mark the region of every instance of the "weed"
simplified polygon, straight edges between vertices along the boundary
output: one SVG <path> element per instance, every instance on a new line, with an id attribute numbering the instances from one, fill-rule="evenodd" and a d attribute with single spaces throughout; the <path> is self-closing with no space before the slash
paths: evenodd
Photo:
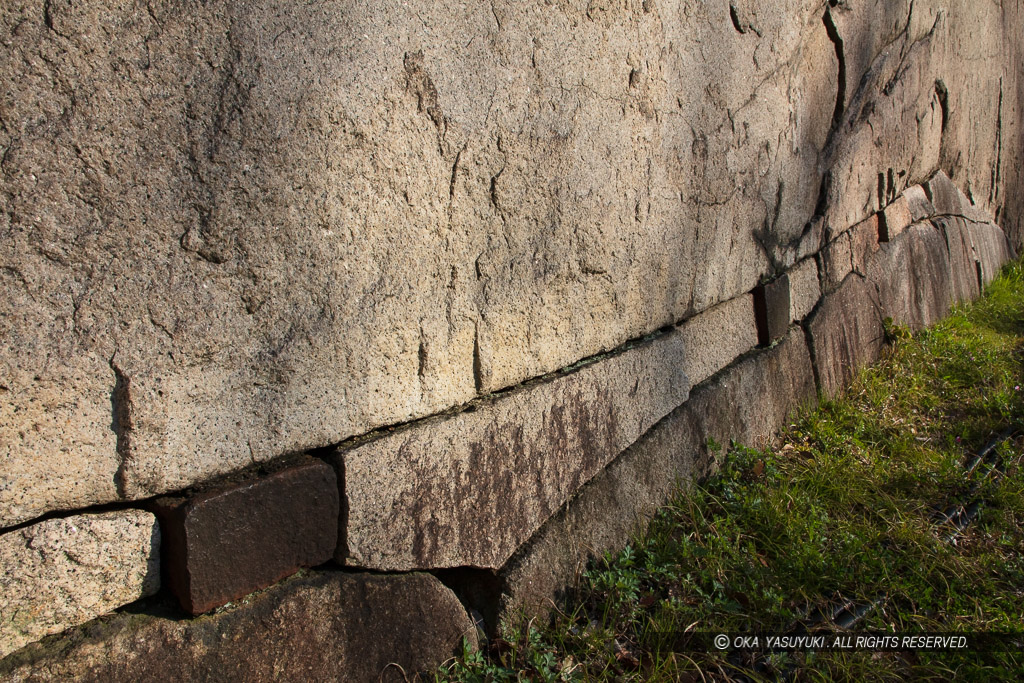
<path id="1" fill-rule="evenodd" d="M 807 619 L 813 607 L 847 602 L 879 604 L 857 628 L 881 631 L 1022 632 L 1024 605 L 1024 437 L 1003 442 L 994 461 L 965 476 L 963 463 L 995 435 L 1009 427 L 1024 431 L 1024 268 L 1018 262 L 1008 266 L 977 303 L 957 309 L 941 323 L 914 336 L 890 322 L 885 328 L 892 345 L 880 364 L 861 373 L 843 396 L 797 418 L 773 449 L 732 448 L 713 478 L 677 494 L 628 547 L 589 566 L 573 599 L 547 623 L 512 628 L 485 653 L 468 650 L 437 673 L 438 680 L 503 681 L 772 679 L 787 671 L 802 679 L 863 679 L 882 680 L 1005 677 L 1024 670 L 1019 652 L 796 652 L 744 660 L 719 652 L 681 650 L 679 634 L 696 631 L 788 631 Z M 973 500 L 984 502 L 974 524 L 961 531 L 940 520 L 941 511 Z"/>

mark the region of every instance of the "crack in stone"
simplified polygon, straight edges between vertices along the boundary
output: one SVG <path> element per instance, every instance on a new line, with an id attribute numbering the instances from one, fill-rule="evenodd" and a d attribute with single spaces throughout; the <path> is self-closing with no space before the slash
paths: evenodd
<path id="1" fill-rule="evenodd" d="M 109 365 L 115 376 L 115 381 L 111 393 L 111 399 L 112 419 L 111 428 L 116 438 L 116 444 L 115 449 L 119 462 L 114 478 L 115 489 L 119 498 L 123 499 L 127 498 L 127 471 L 131 468 L 132 454 L 131 449 L 132 413 L 130 394 L 130 378 L 116 363 L 116 354 L 109 360 Z"/>

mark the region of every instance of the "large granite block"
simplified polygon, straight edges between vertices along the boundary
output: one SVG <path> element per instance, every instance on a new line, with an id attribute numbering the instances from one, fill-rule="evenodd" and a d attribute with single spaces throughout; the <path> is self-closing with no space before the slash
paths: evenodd
<path id="1" fill-rule="evenodd" d="M 333 556 L 338 536 L 339 492 L 334 470 L 322 461 L 310 458 L 301 463 L 262 477 L 218 487 L 191 497 L 158 499 L 153 505 L 164 533 L 164 560 L 170 587 L 185 610 L 193 614 L 205 612 L 271 584 L 303 568 L 325 563 Z"/>
<path id="2" fill-rule="evenodd" d="M 893 240 L 908 227 L 914 220 L 907 198 L 901 194 L 879 214 L 878 237 L 878 242 L 888 242 Z"/>
<path id="3" fill-rule="evenodd" d="M 1003 264 L 1015 256 L 1014 251 L 1001 228 L 993 223 L 971 220 L 966 223 L 974 249 L 974 254 L 980 268 L 980 285 L 987 285 L 997 276 Z"/>
<path id="4" fill-rule="evenodd" d="M 934 215 L 937 212 L 928 197 L 923 185 L 912 185 L 905 189 L 902 196 L 905 198 L 913 222 L 921 221 Z"/>
<path id="5" fill-rule="evenodd" d="M 834 396 L 842 390 L 860 367 L 875 361 L 878 357 L 884 341 L 883 318 L 877 304 L 877 292 L 872 284 L 859 275 L 851 274 L 836 291 L 824 297 L 807 323 L 813 357 L 820 391 L 828 397 Z"/>
<path id="6" fill-rule="evenodd" d="M 811 312 L 821 296 L 821 290 L 817 263 L 812 257 L 798 263 L 789 273 L 791 306 L 790 315 L 790 321 L 800 321 Z"/>
<path id="7" fill-rule="evenodd" d="M 738 357 L 758 344 L 758 336 L 754 302 L 752 294 L 745 294 L 718 305 L 691 318 L 677 328 L 684 344 L 683 367 L 691 384 L 697 384 L 714 374 Z"/>
<path id="8" fill-rule="evenodd" d="M 950 288 L 954 303 L 971 301 L 979 296 L 981 279 L 970 230 L 966 220 L 958 216 L 938 216 L 931 221 L 944 237 L 947 248 L 950 270 Z"/>
<path id="9" fill-rule="evenodd" d="M 42 644 L 30 646 L 7 660 L 0 661 L 0 678 L 6 681 L 198 681 L 248 682 L 291 681 L 405 681 L 418 672 L 428 672 L 461 650 L 463 637 L 476 647 L 476 628 L 455 596 L 431 575 L 386 576 L 323 571 L 295 577 L 216 613 L 195 619 L 178 619 L 142 614 L 118 614 L 92 622 Z"/>
<path id="10" fill-rule="evenodd" d="M 84 622 L 155 592 L 160 588 L 160 531 L 153 514 L 138 510 L 127 510 L 47 520 L 0 536 L 0 658 L 26 644 Z"/>
<path id="11" fill-rule="evenodd" d="M 918 223 L 908 228 L 892 241 L 884 245 L 870 260 L 867 269 L 867 277 L 877 291 L 876 301 L 883 318 L 889 317 L 915 331 L 932 324 L 948 314 L 953 298 L 952 279 L 947 245 L 942 233 L 930 223 Z"/>
<path id="12" fill-rule="evenodd" d="M 687 349 L 682 331 L 677 330 L 615 355 L 477 404 L 458 414 L 416 423 L 337 453 L 333 458 L 344 477 L 348 519 L 336 554 L 337 559 L 351 565 L 389 571 L 466 566 L 498 568 L 566 500 L 621 451 L 687 398 L 690 382 L 684 370 Z"/>
<path id="13" fill-rule="evenodd" d="M 707 474 L 713 462 L 708 445 L 710 439 L 727 448 L 731 440 L 757 447 L 781 428 L 792 412 L 815 397 L 815 387 L 812 367 L 802 330 L 794 327 L 777 346 L 759 351 L 722 372 L 693 391 L 688 401 L 663 419 L 591 481 L 526 543 L 499 572 L 504 588 L 499 612 L 507 619 L 544 614 L 590 559 L 608 551 L 619 551 L 629 540 L 630 534 L 649 519 L 660 505 L 664 504 L 679 484 L 688 484 Z"/>

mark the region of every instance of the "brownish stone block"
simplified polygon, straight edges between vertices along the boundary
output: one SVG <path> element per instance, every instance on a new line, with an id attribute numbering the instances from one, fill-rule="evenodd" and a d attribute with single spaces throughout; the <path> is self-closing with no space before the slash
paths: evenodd
<path id="1" fill-rule="evenodd" d="M 884 339 L 881 313 L 877 305 L 877 292 L 873 285 L 858 275 L 852 275 L 845 280 L 840 288 L 824 298 L 808 322 L 812 352 L 821 392 L 830 397 L 835 396 L 850 380 L 858 368 L 875 361 L 879 355 Z"/>
<path id="2" fill-rule="evenodd" d="M 876 213 L 849 229 L 852 270 L 860 274 L 864 274 L 865 266 L 869 259 L 879 250 L 880 222 L 879 214 Z"/>
<path id="3" fill-rule="evenodd" d="M 311 571 L 247 598 L 224 610 L 196 619 L 177 619 L 145 614 L 121 613 L 98 619 L 41 643 L 33 644 L 0 662 L 0 681 L 213 681 L 259 683 L 266 681 L 408 681 L 418 672 L 429 672 L 460 650 L 465 637 L 473 648 L 478 643 L 474 625 L 454 594 L 428 573 L 393 576 L 347 573 L 339 571 Z"/>
<path id="4" fill-rule="evenodd" d="M 638 525 L 651 518 L 680 484 L 700 480 L 711 468 L 713 455 L 708 444 L 712 440 L 728 448 L 730 441 L 758 447 L 785 425 L 787 417 L 815 396 L 813 371 L 803 331 L 796 326 L 773 348 L 760 350 L 711 378 L 692 393 L 689 400 L 663 419 L 593 479 L 531 538 L 499 572 L 504 593 L 500 598 L 500 616 L 515 623 L 518 617 L 544 615 L 590 559 L 622 548 Z"/>
<path id="5" fill-rule="evenodd" d="M 758 343 L 763 346 L 767 346 L 784 335 L 788 329 L 790 321 L 790 290 L 788 274 L 784 273 L 774 280 L 760 285 L 753 290 L 753 297 L 756 323 L 758 334 Z"/>
<path id="6" fill-rule="evenodd" d="M 1003 264 L 1016 256 L 1002 229 L 994 223 L 970 220 L 965 223 L 974 249 L 974 255 L 977 262 L 979 271 L 978 276 L 980 285 L 984 286 L 991 282 L 998 274 Z"/>
<path id="7" fill-rule="evenodd" d="M 339 493 L 334 469 L 321 461 L 310 458 L 299 464 L 263 477 L 235 484 L 222 486 L 189 498 L 163 498 L 154 503 L 153 508 L 159 519 L 164 539 L 165 569 L 168 583 L 184 609 L 193 614 L 200 614 L 281 580 L 302 568 L 321 564 L 332 557 L 336 545 L 339 513 Z"/>
<path id="8" fill-rule="evenodd" d="M 905 198 L 913 220 L 919 221 L 932 216 L 937 212 L 928 197 L 923 186 L 919 185 L 913 185 L 904 190 L 903 195 Z"/>
<path id="9" fill-rule="evenodd" d="M 976 298 L 980 291 L 980 280 L 969 228 L 965 219 L 958 216 L 939 216 L 932 221 L 944 237 L 948 252 L 950 268 L 950 283 L 954 303 L 970 301 Z"/>
<path id="10" fill-rule="evenodd" d="M 964 198 L 958 189 L 944 172 L 939 171 L 923 186 L 929 200 L 934 208 L 936 215 L 964 215 Z"/>
<path id="11" fill-rule="evenodd" d="M 881 315 L 916 330 L 932 324 L 948 314 L 953 297 L 949 257 L 946 243 L 941 233 L 928 222 L 913 225 L 874 255 L 867 265 L 867 277 L 877 293 L 877 305 Z"/>

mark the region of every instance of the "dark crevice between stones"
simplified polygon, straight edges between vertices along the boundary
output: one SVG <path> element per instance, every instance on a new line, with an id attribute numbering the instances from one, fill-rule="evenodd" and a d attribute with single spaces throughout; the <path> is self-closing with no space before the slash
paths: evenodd
<path id="1" fill-rule="evenodd" d="M 948 91 L 946 86 L 942 80 L 940 79 L 935 81 L 934 89 L 940 105 L 941 116 L 940 133 L 945 134 L 949 118 Z"/>
<path id="2" fill-rule="evenodd" d="M 741 34 L 746 34 L 746 29 L 742 25 L 739 19 L 738 13 L 736 8 L 734 4 L 730 3 L 729 8 L 730 18 L 733 26 L 736 31 Z"/>
<path id="3" fill-rule="evenodd" d="M 507 592 L 507 583 L 495 570 L 470 566 L 457 567 L 431 570 L 432 574 L 456 595 L 485 639 L 497 637 L 503 599 Z"/>
<path id="4" fill-rule="evenodd" d="M 822 382 L 819 373 L 817 360 L 813 341 L 813 337 L 810 330 L 809 321 L 813 316 L 814 310 L 812 313 L 807 315 L 800 324 L 800 328 L 803 332 L 805 337 L 805 343 L 811 363 L 811 369 L 816 390 L 819 396 L 823 393 Z M 817 310 L 817 304 L 814 309 Z"/>
<path id="5" fill-rule="evenodd" d="M 823 20 L 829 40 L 833 43 L 838 64 L 837 77 L 837 93 L 830 131 L 828 136 L 829 140 L 839 127 L 845 111 L 846 83 L 847 79 L 844 46 L 843 40 L 831 12 L 831 8 L 837 3 L 830 2 L 830 7 L 825 10 Z"/>
<path id="6" fill-rule="evenodd" d="M 995 144 L 996 148 L 996 159 L 991 173 L 991 177 L 989 199 L 990 204 L 995 203 L 998 196 L 998 188 L 1001 181 L 1002 134 L 1003 120 L 1002 114 L 1003 104 L 1003 78 L 1000 76 L 999 96 L 997 112 Z M 997 221 L 998 223 L 998 213 L 999 209 L 997 208 Z"/>
<path id="7" fill-rule="evenodd" d="M 156 498 L 151 497 L 128 502 L 124 501 L 92 505 L 87 507 L 68 510 L 54 510 L 29 520 L 8 526 L 0 529 L 0 536 L 39 524 L 46 521 L 57 519 L 64 519 L 80 515 L 95 514 L 143 509 L 148 502 Z"/>
<path id="8" fill-rule="evenodd" d="M 130 464 L 131 452 L 130 439 L 132 424 L 130 389 L 130 380 L 118 365 L 114 356 L 108 361 L 115 378 L 115 382 L 110 396 L 112 418 L 111 429 L 115 435 L 115 449 L 118 459 L 118 466 L 113 478 L 116 492 L 119 498 L 123 499 L 127 497 L 127 470 Z"/>

